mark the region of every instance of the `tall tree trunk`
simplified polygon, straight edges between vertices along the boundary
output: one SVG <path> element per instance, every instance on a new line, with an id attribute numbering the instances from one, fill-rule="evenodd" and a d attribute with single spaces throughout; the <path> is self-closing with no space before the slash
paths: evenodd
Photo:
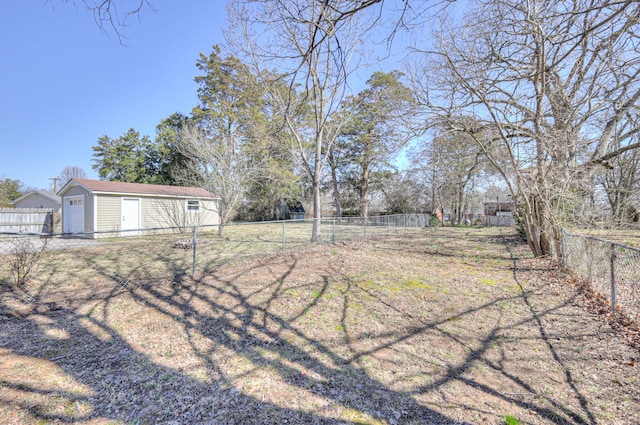
<path id="1" fill-rule="evenodd" d="M 365 218 L 368 217 L 369 197 L 369 168 L 366 164 L 363 168 L 360 187 L 360 216 Z"/>
<path id="2" fill-rule="evenodd" d="M 224 212 L 222 211 L 220 211 L 220 222 L 218 226 L 218 230 L 217 234 L 220 238 L 222 236 L 223 232 L 223 228 L 226 223 L 226 216 Z"/>
<path id="3" fill-rule="evenodd" d="M 313 221 L 311 242 L 321 242 L 321 228 L 320 224 L 321 212 L 321 200 L 320 185 L 322 166 L 322 145 L 319 141 L 323 140 L 324 133 L 321 129 L 316 136 L 315 151 L 315 158 L 312 179 L 313 203 Z"/>
<path id="4" fill-rule="evenodd" d="M 312 233 L 311 242 L 321 242 L 321 228 L 320 224 L 321 214 L 321 201 L 319 172 L 313 178 L 313 218 Z"/>
<path id="5" fill-rule="evenodd" d="M 457 203 L 456 218 L 456 224 L 459 225 L 463 223 L 464 207 L 463 202 L 464 204 L 464 188 L 460 187 L 458 191 Z"/>
<path id="6" fill-rule="evenodd" d="M 333 195 L 335 207 L 335 217 L 341 217 L 342 213 L 341 208 L 341 198 L 338 181 L 337 170 L 338 165 L 337 164 L 332 150 L 329 154 L 329 160 L 331 171 L 332 182 L 333 190 Z"/>
<path id="7" fill-rule="evenodd" d="M 554 211 L 545 191 L 531 196 L 527 199 L 522 208 L 522 213 L 527 241 L 532 252 L 537 257 L 549 257 L 557 259 L 561 259 L 562 229 L 555 216 Z"/>

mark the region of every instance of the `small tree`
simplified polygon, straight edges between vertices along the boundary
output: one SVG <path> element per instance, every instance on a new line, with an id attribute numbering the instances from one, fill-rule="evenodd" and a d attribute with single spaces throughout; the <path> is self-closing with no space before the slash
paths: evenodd
<path id="1" fill-rule="evenodd" d="M 18 237 L 12 241 L 13 247 L 10 252 L 8 262 L 12 276 L 12 284 L 14 289 L 23 288 L 38 265 L 43 253 L 46 249 L 48 238 L 38 239 L 42 243 L 37 245 L 32 238 L 24 237 Z"/>
<path id="2" fill-rule="evenodd" d="M 0 179 L 0 207 L 9 207 L 13 201 L 21 196 L 21 189 L 22 183 L 18 180 L 14 180 L 6 178 L 4 179 Z"/>
<path id="3" fill-rule="evenodd" d="M 176 173 L 177 178 L 203 188 L 219 197 L 218 212 L 222 223 L 217 234 L 222 235 L 223 227 L 231 218 L 242 200 L 251 180 L 258 175 L 259 166 L 255 164 L 247 146 L 243 145 L 242 141 L 230 134 L 226 137 L 217 138 L 207 135 L 204 129 L 198 127 L 192 123 L 188 123 L 177 146 L 180 153 L 189 159 L 187 166 Z"/>

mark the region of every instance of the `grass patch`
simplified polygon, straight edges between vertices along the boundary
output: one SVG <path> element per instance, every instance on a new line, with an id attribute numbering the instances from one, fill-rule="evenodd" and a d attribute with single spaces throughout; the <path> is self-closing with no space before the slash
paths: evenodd
<path id="1" fill-rule="evenodd" d="M 486 285 L 491 286 L 495 286 L 496 284 L 496 283 L 495 279 L 489 278 L 483 278 L 479 280 L 480 283 Z"/>
<path id="2" fill-rule="evenodd" d="M 515 417 L 510 415 L 506 415 L 505 418 L 505 424 L 508 425 L 521 425 L 522 422 L 518 419 Z"/>
<path id="3" fill-rule="evenodd" d="M 223 238 L 208 244 L 204 263 L 211 265 L 194 280 L 187 274 L 190 251 L 165 248 L 175 237 L 159 236 L 88 248 L 79 253 L 51 252 L 52 268 L 36 277 L 41 283 L 28 289 L 38 302 L 26 302 L 15 292 L 0 292 L 0 382 L 0 422 L 20 424 L 50 423 L 309 423 L 336 424 L 510 423 L 509 418 L 526 423 L 607 423 L 616 405 L 616 420 L 627 423 L 640 422 L 637 370 L 630 365 L 637 354 L 612 333 L 603 338 L 603 326 L 552 285 L 559 271 L 537 262 L 512 270 L 513 258 L 531 261 L 524 246 L 502 229 L 439 229 L 417 230 L 364 243 L 330 245 L 284 255 L 257 256 L 254 251 L 240 258 L 241 238 L 260 237 L 266 245 L 275 234 L 254 234 L 248 226 L 239 233 L 226 228 Z M 438 246 L 437 257 L 424 247 Z M 479 278 L 476 266 L 488 267 Z M 513 290 L 521 284 L 527 297 Z"/>

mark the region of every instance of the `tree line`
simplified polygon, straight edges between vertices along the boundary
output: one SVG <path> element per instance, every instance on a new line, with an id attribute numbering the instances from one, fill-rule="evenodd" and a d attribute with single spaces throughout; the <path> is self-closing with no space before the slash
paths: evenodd
<path id="1" fill-rule="evenodd" d="M 638 221 L 638 104 L 640 97 L 639 2 L 610 0 L 529 0 L 410 1 L 394 0 L 334 0 L 326 2 L 307 0 L 230 0 L 227 45 L 234 53 L 234 85 L 249 75 L 251 90 L 246 85 L 234 98 L 216 95 L 215 77 L 207 82 L 209 57 L 201 57 L 200 106 L 193 110 L 187 139 L 225 143 L 226 151 L 247 154 L 245 163 L 233 155 L 224 157 L 228 164 L 241 164 L 246 174 L 242 199 L 252 199 L 249 193 L 269 192 L 267 159 L 291 181 L 276 172 L 274 182 L 292 182 L 293 193 L 308 193 L 315 218 L 321 215 L 321 192 L 331 193 L 336 211 L 355 209 L 366 215 L 373 192 L 385 197 L 388 205 L 421 205 L 430 210 L 447 204 L 460 215 L 477 189 L 506 193 L 518 206 L 518 218 L 534 255 L 559 257 L 563 226 L 619 225 Z M 353 96 L 351 90 L 357 70 L 368 64 L 377 45 L 392 46 L 401 32 L 412 39 L 402 72 L 373 73 L 366 88 Z M 407 173 L 394 171 L 392 156 L 410 141 L 412 149 Z M 195 152 L 177 149 L 186 164 L 197 164 Z M 219 107 L 229 100 L 230 110 Z M 201 177 L 206 166 L 199 162 Z"/>
<path id="2" fill-rule="evenodd" d="M 200 73 L 196 78 L 198 103 L 188 115 L 177 112 L 159 122 L 154 139 L 133 129 L 118 137 L 101 136 L 93 148 L 94 168 L 103 180 L 170 185 L 193 185 L 205 188 L 220 197 L 220 213 L 223 223 L 234 217 L 249 220 L 269 220 L 278 217 L 277 205 L 280 200 L 305 203 L 312 197 L 315 174 L 319 189 L 331 190 L 336 215 L 346 213 L 366 216 L 369 210 L 371 186 L 395 173 L 393 162 L 396 154 L 410 140 L 410 115 L 416 104 L 411 91 L 402 81 L 404 75 L 396 70 L 388 73 L 374 72 L 361 93 L 346 97 L 332 119 L 332 146 L 322 146 L 321 155 L 330 159 L 316 169 L 312 140 L 307 137 L 313 129 L 312 107 L 306 93 L 286 83 L 282 75 L 271 74 L 268 85 L 237 57 L 223 52 L 221 47 L 215 45 L 209 55 L 202 54 L 195 65 Z M 284 121 L 282 108 L 296 107 L 296 114 Z M 285 98 L 295 98 L 295 106 L 277 102 Z M 323 179 L 320 175 L 330 175 L 331 179 Z"/>

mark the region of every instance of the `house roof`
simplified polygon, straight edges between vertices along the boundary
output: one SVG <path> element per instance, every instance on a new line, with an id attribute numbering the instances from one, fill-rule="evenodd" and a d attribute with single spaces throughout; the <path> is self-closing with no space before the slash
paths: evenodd
<path id="1" fill-rule="evenodd" d="M 101 180 L 94 180 L 77 178 L 73 178 L 57 193 L 61 195 L 66 192 L 69 187 L 79 185 L 92 192 L 105 193 L 115 193 L 164 196 L 181 197 L 212 198 L 216 198 L 212 193 L 202 188 L 147 184 L 120 182 Z"/>
<path id="2" fill-rule="evenodd" d="M 13 201 L 14 204 L 35 195 L 39 195 L 46 198 L 50 199 L 52 201 L 59 203 L 61 202 L 60 196 L 58 196 L 55 192 L 51 191 L 39 190 L 33 190 L 21 196 Z"/>

